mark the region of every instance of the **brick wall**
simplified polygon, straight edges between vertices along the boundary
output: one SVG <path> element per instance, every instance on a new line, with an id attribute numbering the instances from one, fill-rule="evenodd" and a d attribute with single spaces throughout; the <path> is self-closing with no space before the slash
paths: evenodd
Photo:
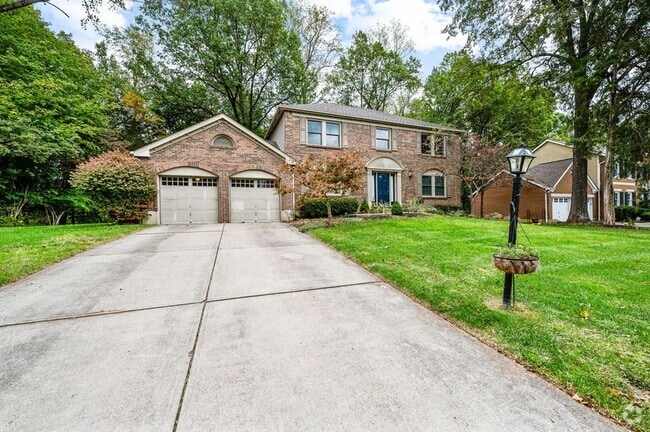
<path id="1" fill-rule="evenodd" d="M 501 173 L 494 181 L 484 188 L 484 194 L 478 193 L 472 203 L 472 214 L 477 217 L 481 217 L 481 205 L 483 199 L 483 217 L 487 217 L 493 213 L 499 213 L 506 218 L 510 213 L 509 208 L 512 196 L 512 183 L 513 177 L 507 173 Z M 522 184 L 522 190 L 520 198 L 519 215 L 520 219 L 524 220 L 533 219 L 545 220 L 545 193 L 543 189 L 525 181 Z M 547 211 L 551 211 L 550 204 Z"/>
<path id="2" fill-rule="evenodd" d="M 385 157 L 392 158 L 404 167 L 401 178 L 402 185 L 401 192 L 403 204 L 410 199 L 419 199 L 429 205 L 455 205 L 460 206 L 460 194 L 461 182 L 459 178 L 460 136 L 452 134 L 447 147 L 447 156 L 439 157 L 419 154 L 420 130 L 391 127 L 391 138 L 395 150 L 378 150 L 374 148 L 373 127 L 387 127 L 378 123 L 374 124 L 361 121 L 343 121 L 334 117 L 309 116 L 286 111 L 284 115 L 284 140 L 285 152 L 298 161 L 310 154 L 317 156 L 331 152 L 350 151 L 359 151 L 365 163 L 379 157 Z M 300 121 L 301 117 L 338 122 L 342 124 L 342 148 L 335 148 L 309 146 L 301 142 L 301 128 Z M 445 174 L 447 183 L 447 197 L 439 198 L 423 198 L 420 191 L 419 180 L 422 174 L 433 169 Z M 367 181 L 364 181 L 364 189 L 353 194 L 361 199 L 367 197 L 368 193 Z M 411 170 L 413 175 L 410 179 L 408 174 Z"/>
<path id="3" fill-rule="evenodd" d="M 233 126 L 224 119 L 213 125 L 184 137 L 164 147 L 150 151 L 150 157 L 142 160 L 157 173 L 178 167 L 196 167 L 210 172 L 218 176 L 219 201 L 218 205 L 219 217 L 219 222 L 228 222 L 230 213 L 229 180 L 230 176 L 239 172 L 247 170 L 258 170 L 265 171 L 277 177 L 281 176 L 280 170 L 284 163 L 284 158 L 264 147 L 254 139 Z M 212 145 L 213 138 L 220 135 L 227 137 L 233 142 L 233 146 L 229 148 Z M 291 210 L 291 196 L 283 196 L 282 201 L 282 210 Z"/>

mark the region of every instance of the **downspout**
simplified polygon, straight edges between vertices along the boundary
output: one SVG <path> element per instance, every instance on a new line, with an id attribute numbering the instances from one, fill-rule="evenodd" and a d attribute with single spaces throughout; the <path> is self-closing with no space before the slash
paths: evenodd
<path id="1" fill-rule="evenodd" d="M 292 211 L 294 218 L 295 216 L 296 209 L 295 206 L 296 201 L 295 182 L 295 175 L 292 171 Z"/>
<path id="2" fill-rule="evenodd" d="M 545 190 L 545 221 L 547 224 L 548 220 L 548 190 Z"/>

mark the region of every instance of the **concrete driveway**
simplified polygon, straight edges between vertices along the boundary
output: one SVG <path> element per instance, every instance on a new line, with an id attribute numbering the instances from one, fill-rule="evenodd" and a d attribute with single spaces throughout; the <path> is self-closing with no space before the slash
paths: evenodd
<path id="1" fill-rule="evenodd" d="M 0 431 L 258 431 L 613 431 L 621 429 L 481 343 L 457 329 L 338 254 L 287 225 L 277 224 L 158 226 L 79 255 L 17 283 L 0 288 Z"/>

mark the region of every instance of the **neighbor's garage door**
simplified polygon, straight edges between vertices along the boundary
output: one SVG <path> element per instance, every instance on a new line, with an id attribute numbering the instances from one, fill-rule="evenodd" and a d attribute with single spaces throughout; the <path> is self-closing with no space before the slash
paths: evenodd
<path id="1" fill-rule="evenodd" d="M 553 199 L 552 212 L 553 216 L 552 219 L 563 222 L 567 220 L 568 218 L 570 207 L 570 198 L 557 197 Z"/>
<path id="2" fill-rule="evenodd" d="M 161 216 L 161 224 L 217 223 L 218 219 L 217 208 L 218 199 L 217 178 L 199 178 L 163 176 L 161 180 L 160 192 Z"/>
<path id="3" fill-rule="evenodd" d="M 237 179 L 231 179 L 231 222 L 269 222 L 280 221 L 280 201 L 275 188 L 275 180 L 265 179 Z"/>

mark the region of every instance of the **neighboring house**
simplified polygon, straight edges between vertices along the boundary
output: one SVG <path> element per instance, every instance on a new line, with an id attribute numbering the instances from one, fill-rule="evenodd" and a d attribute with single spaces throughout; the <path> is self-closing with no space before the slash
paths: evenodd
<path id="1" fill-rule="evenodd" d="M 538 219 L 542 221 L 567 221 L 572 197 L 572 168 L 573 148 L 559 141 L 546 140 L 532 151 L 536 157 L 533 161 L 529 172 L 523 176 L 524 181 L 519 214 L 522 219 Z M 473 195 L 472 214 L 480 217 L 482 208 L 484 217 L 494 212 L 508 216 L 512 190 L 512 175 L 504 170 Z M 603 202 L 602 197 L 602 182 L 604 178 L 604 156 L 595 153 L 587 160 L 588 184 L 588 210 L 591 220 L 601 220 Z M 614 205 L 635 205 L 637 184 L 631 173 L 622 173 L 619 164 L 615 164 L 613 176 L 614 194 Z"/>
<path id="2" fill-rule="evenodd" d="M 613 190 L 614 206 L 631 206 L 638 205 L 639 197 L 637 193 L 637 181 L 635 175 L 636 174 L 633 169 L 625 169 L 619 162 L 615 162 L 613 169 Z M 604 177 L 605 163 L 604 160 L 601 164 L 602 174 Z"/>
<path id="3" fill-rule="evenodd" d="M 543 221 L 566 221 L 568 217 L 570 208 L 572 182 L 571 171 L 573 165 L 572 158 L 533 165 L 526 174 L 522 176 L 522 190 L 520 200 L 519 214 L 521 219 Z M 472 215 L 479 217 L 482 208 L 484 217 L 494 213 L 498 213 L 503 216 L 510 215 L 509 207 L 512 195 L 512 183 L 513 175 L 509 172 L 504 170 L 497 175 L 492 180 L 473 196 Z M 598 189 L 590 177 L 588 177 L 588 210 L 591 218 L 598 214 Z"/>
<path id="4" fill-rule="evenodd" d="M 265 141 L 225 115 L 219 115 L 134 151 L 134 155 L 145 161 L 157 175 L 158 197 L 150 219 L 151 223 L 257 222 L 287 220 L 295 210 L 299 197 L 294 194 L 278 197 L 275 186 L 282 176 L 282 166 L 311 154 L 316 156 L 338 151 L 358 151 L 366 161 L 367 177 L 364 189 L 355 192 L 358 198 L 377 203 L 405 202 L 415 198 L 429 205 L 460 205 L 460 183 L 458 179 L 461 131 L 442 127 L 429 123 L 367 109 L 331 104 L 281 105 L 276 112 Z"/>

